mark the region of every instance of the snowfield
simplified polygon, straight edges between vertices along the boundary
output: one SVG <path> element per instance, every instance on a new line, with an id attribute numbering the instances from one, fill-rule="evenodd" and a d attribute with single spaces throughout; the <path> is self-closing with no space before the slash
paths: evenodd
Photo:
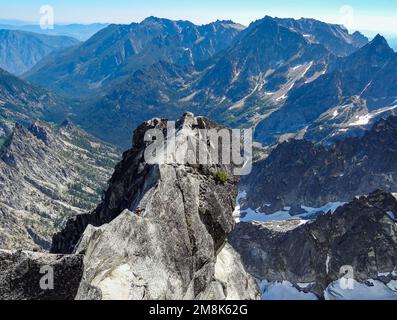
<path id="1" fill-rule="evenodd" d="M 367 283 L 361 283 L 351 278 L 350 282 L 346 282 L 343 280 L 338 280 L 331 283 L 324 292 L 324 298 L 327 300 L 397 300 L 397 280 L 392 280 L 386 285 L 377 280 L 370 279 L 365 282 Z M 302 290 L 313 284 L 310 283 L 294 285 L 288 281 L 276 282 L 270 282 L 266 280 L 263 280 L 258 283 L 262 294 L 262 300 L 318 300 L 318 297 L 314 294 L 309 292 L 307 293 Z"/>
<path id="2" fill-rule="evenodd" d="M 306 212 L 301 214 L 295 215 L 290 214 L 291 207 L 285 207 L 284 210 L 275 212 L 271 214 L 266 214 L 259 211 L 259 209 L 254 210 L 250 208 L 242 210 L 241 207 L 241 201 L 246 198 L 246 191 L 241 191 L 238 195 L 236 201 L 236 205 L 234 213 L 233 211 L 233 216 L 237 222 L 258 222 L 279 221 L 283 221 L 292 219 L 296 219 L 309 220 L 315 218 L 316 214 L 320 212 L 328 213 L 329 212 L 334 213 L 337 209 L 345 204 L 344 202 L 332 202 L 328 203 L 321 207 L 317 208 L 310 207 L 306 206 L 301 206 Z"/>
<path id="3" fill-rule="evenodd" d="M 397 300 L 397 282 L 395 279 L 386 285 L 379 281 L 371 279 L 367 281 L 369 285 L 362 283 L 360 283 L 353 279 L 351 279 L 352 285 L 350 289 L 346 288 L 343 284 L 341 288 L 341 281 L 335 281 L 327 287 L 327 288 L 324 292 L 325 299 L 328 300 Z"/>

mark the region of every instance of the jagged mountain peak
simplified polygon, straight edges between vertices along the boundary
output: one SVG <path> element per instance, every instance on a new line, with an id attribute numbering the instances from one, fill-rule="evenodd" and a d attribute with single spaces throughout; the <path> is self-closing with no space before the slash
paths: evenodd
<path id="1" fill-rule="evenodd" d="M 342 25 L 326 23 L 312 18 L 302 18 L 298 20 L 290 18 L 273 18 L 278 23 L 302 34 L 309 42 L 320 43 L 328 49 L 329 51 L 338 56 L 346 56 L 352 53 L 361 47 L 368 43 L 368 39 L 360 33 L 356 32 L 353 34 L 349 34 L 349 31 Z"/>
<path id="2" fill-rule="evenodd" d="M 144 25 L 151 26 L 155 25 L 167 28 L 174 29 L 177 31 L 181 31 L 181 28 L 192 27 L 196 26 L 192 23 L 192 22 L 184 20 L 171 20 L 171 19 L 152 16 L 146 18 L 139 24 Z"/>
<path id="3" fill-rule="evenodd" d="M 142 19 L 142 23 L 149 22 L 157 22 L 168 21 L 172 21 L 172 20 L 164 18 L 162 18 L 154 16 L 148 16 L 150 17 L 146 17 L 143 21 Z"/>
<path id="4" fill-rule="evenodd" d="M 389 45 L 386 39 L 382 35 L 378 34 L 375 38 L 366 45 L 350 56 L 352 57 L 348 57 L 349 61 L 354 61 L 354 59 L 359 59 L 360 57 L 364 57 L 368 59 L 377 59 L 381 61 L 386 61 L 391 58 L 396 56 L 393 50 Z"/>
<path id="5" fill-rule="evenodd" d="M 20 122 L 16 122 L 12 132 L 12 137 L 11 141 L 15 139 L 16 138 L 23 140 L 24 139 L 29 139 L 32 135 L 41 140 L 44 142 L 47 141 L 47 137 L 49 133 L 49 125 L 47 124 L 45 125 L 43 121 L 37 120 L 36 120 L 29 124 L 27 125 Z"/>
<path id="6" fill-rule="evenodd" d="M 378 45 L 389 46 L 386 39 L 382 35 L 378 33 L 373 39 L 371 42 L 373 45 Z"/>
<path id="7" fill-rule="evenodd" d="M 237 23 L 232 20 L 218 20 L 220 19 L 216 20 L 216 21 L 212 23 L 219 24 L 223 24 L 236 25 Z"/>
<path id="8" fill-rule="evenodd" d="M 232 165 L 224 165 L 213 162 L 210 156 L 208 164 L 199 166 L 187 164 L 181 164 L 175 161 L 167 162 L 158 164 L 148 163 L 143 156 L 145 149 L 150 143 L 144 139 L 148 130 L 156 129 L 166 134 L 169 120 L 161 118 L 154 118 L 144 122 L 135 129 L 132 140 L 133 148 L 124 153 L 122 162 L 117 166 L 114 174 L 110 182 L 111 188 L 107 191 L 106 196 L 102 204 L 89 216 L 86 215 L 78 216 L 77 220 L 71 221 L 62 232 L 54 236 L 53 251 L 62 252 L 71 252 L 79 239 L 81 235 L 72 230 L 78 228 L 82 233 L 81 227 L 75 224 L 90 223 L 95 225 L 99 225 L 110 222 L 114 219 L 125 209 L 133 209 L 138 206 L 145 206 L 149 208 L 148 200 L 144 198 L 144 194 L 156 185 L 158 179 L 163 176 L 166 181 L 169 177 L 169 170 L 177 170 L 188 171 L 195 176 L 197 175 L 209 181 L 212 186 L 212 174 L 218 170 L 222 170 L 228 173 L 229 178 L 227 183 L 231 188 L 239 179 L 232 174 Z M 205 117 L 195 116 L 192 113 L 188 112 L 176 121 L 175 126 L 178 141 L 183 141 L 183 138 L 193 134 L 198 135 L 197 139 L 203 139 L 197 130 L 200 129 L 223 129 L 223 127 Z M 175 147 L 175 155 L 171 155 L 170 159 L 174 160 L 176 156 L 183 147 L 177 143 Z M 167 208 L 172 211 L 174 210 L 171 203 L 167 203 Z M 207 149 L 203 151 L 210 153 Z M 115 197 L 119 199 L 116 202 Z"/>

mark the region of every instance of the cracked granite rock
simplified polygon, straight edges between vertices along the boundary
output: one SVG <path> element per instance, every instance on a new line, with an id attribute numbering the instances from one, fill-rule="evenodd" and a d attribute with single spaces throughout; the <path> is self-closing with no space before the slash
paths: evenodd
<path id="1" fill-rule="evenodd" d="M 73 300 L 77 292 L 83 271 L 83 255 L 52 255 L 47 253 L 43 253 L 23 251 L 18 251 L 0 250 L 0 300 Z M 51 282 L 45 277 L 51 275 L 48 268 L 53 269 L 53 287 L 48 286 Z"/>

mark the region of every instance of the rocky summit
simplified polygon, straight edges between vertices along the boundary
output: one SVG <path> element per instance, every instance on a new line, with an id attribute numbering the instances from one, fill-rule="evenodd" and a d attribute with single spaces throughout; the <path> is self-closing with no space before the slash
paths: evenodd
<path id="1" fill-rule="evenodd" d="M 85 270 L 77 299 L 95 298 L 108 299 L 118 298 L 129 299 L 169 299 L 256 298 L 256 283 L 244 270 L 237 256 L 230 247 L 225 247 L 227 235 L 232 231 L 234 224 L 232 213 L 234 209 L 234 200 L 237 194 L 237 179 L 233 176 L 231 166 L 221 165 L 211 162 L 207 165 L 198 165 L 167 163 L 149 164 L 145 161 L 144 152 L 149 143 L 144 141 L 145 133 L 151 129 L 157 129 L 162 132 L 167 129 L 167 119 L 153 119 L 138 127 L 134 135 L 134 148 L 124 153 L 122 161 L 117 166 L 104 200 L 92 214 L 78 216 L 69 222 L 63 231 L 54 236 L 52 252 L 68 253 L 73 252 L 85 254 Z M 187 112 L 176 124 L 176 136 L 195 134 L 200 139 L 198 129 L 222 129 L 217 125 L 204 117 L 195 117 Z M 222 170 L 226 175 L 226 181 L 217 181 L 214 174 Z M 143 208 L 144 212 L 140 215 L 134 214 L 135 208 Z M 236 287 L 243 289 L 236 292 Z"/>
<path id="2" fill-rule="evenodd" d="M 153 119 L 144 123 L 135 130 L 132 149 L 125 152 L 109 183 L 109 188 L 102 203 L 90 214 L 79 215 L 69 221 L 64 229 L 53 237 L 52 253 L 69 258 L 84 255 L 84 269 L 75 299 L 259 299 L 259 292 L 254 278 L 246 272 L 239 256 L 227 242 L 227 237 L 234 228 L 235 222 L 232 215 L 237 194 L 237 178 L 233 176 L 232 166 L 219 164 L 211 158 L 210 144 L 204 143 L 210 161 L 206 165 L 172 162 L 147 163 L 144 152 L 155 141 L 146 141 L 147 132 L 153 128 L 166 133 L 168 121 L 164 119 Z M 181 151 L 181 141 L 188 136 L 198 141 L 202 138 L 197 129 L 224 129 L 210 120 L 187 113 L 176 122 L 176 154 Z M 53 259 L 54 254 L 48 254 L 46 259 Z M 217 178 L 220 171 L 224 179 Z"/>
<path id="3" fill-rule="evenodd" d="M 288 281 L 296 292 L 300 292 L 307 295 L 314 294 L 317 298 L 338 299 L 351 292 L 353 298 L 369 298 L 372 290 L 377 290 L 378 298 L 397 299 L 396 284 L 397 276 L 395 269 L 397 262 L 397 221 L 395 213 L 397 212 L 397 202 L 394 196 L 389 193 L 378 191 L 366 197 L 362 197 L 353 200 L 336 211 L 319 217 L 314 221 L 303 224 L 295 221 L 239 223 L 229 239 L 232 245 L 241 256 L 248 271 L 257 278 L 272 282 L 284 283 Z M 340 295 L 335 288 L 335 281 L 343 277 L 346 270 L 350 272 L 351 278 L 355 280 L 356 289 L 365 288 L 363 295 L 356 291 L 343 290 Z"/>

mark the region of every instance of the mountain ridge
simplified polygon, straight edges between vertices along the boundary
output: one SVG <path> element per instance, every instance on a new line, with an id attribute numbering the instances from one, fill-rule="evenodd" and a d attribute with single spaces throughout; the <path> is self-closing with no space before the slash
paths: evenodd
<path id="1" fill-rule="evenodd" d="M 191 65 L 201 60 L 205 60 L 228 45 L 239 31 L 240 27 L 234 23 L 228 23 L 226 29 L 225 22 L 216 22 L 206 25 L 198 26 L 186 21 L 175 21 L 153 17 L 149 17 L 140 23 L 134 23 L 127 25 L 119 25 L 113 24 L 95 34 L 87 41 L 75 49 L 50 58 L 47 63 L 40 64 L 23 77 L 39 84 L 46 85 L 45 78 L 48 77 L 55 81 L 50 88 L 66 93 L 61 87 L 75 87 L 77 92 L 84 90 L 83 95 L 95 92 L 95 89 L 100 89 L 115 78 L 124 76 L 139 69 L 162 60 L 182 65 Z M 56 74 L 58 78 L 64 76 L 58 87 L 57 80 Z M 53 62 L 63 60 L 63 62 L 52 66 Z M 96 57 L 92 56 L 94 50 Z M 74 84 L 78 81 L 78 87 Z"/>
<path id="2" fill-rule="evenodd" d="M 0 29 L 0 67 L 16 75 L 21 75 L 30 69 L 40 61 L 53 52 L 78 44 L 78 40 L 70 37 L 62 36 L 49 36 L 25 31 Z"/>
<path id="3" fill-rule="evenodd" d="M 291 92 L 284 106 L 259 123 L 256 128 L 256 136 L 261 143 L 272 143 L 284 135 L 302 130 L 307 138 L 318 141 L 325 140 L 333 141 L 347 132 L 355 132 L 361 128 L 361 132 L 375 121 L 379 115 L 386 115 L 394 110 L 393 103 L 396 97 L 392 95 L 396 85 L 396 81 L 393 71 L 396 67 L 397 56 L 383 37 L 379 35 L 366 45 L 349 56 L 340 58 L 331 63 L 327 72 L 316 80 Z M 367 119 L 361 126 L 357 119 Z"/>

